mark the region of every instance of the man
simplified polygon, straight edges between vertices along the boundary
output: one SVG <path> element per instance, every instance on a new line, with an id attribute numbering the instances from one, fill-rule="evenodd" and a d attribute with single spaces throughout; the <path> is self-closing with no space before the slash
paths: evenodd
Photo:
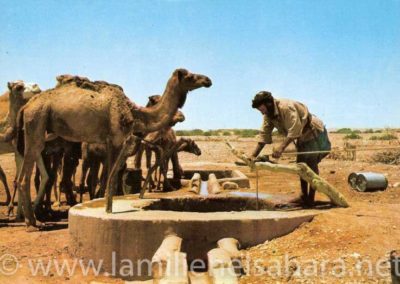
<path id="1" fill-rule="evenodd" d="M 331 146 L 326 129 L 321 120 L 310 113 L 308 109 L 304 104 L 294 101 L 286 99 L 275 99 L 270 92 L 262 91 L 256 94 L 252 102 L 252 107 L 257 109 L 263 114 L 264 118 L 263 125 L 260 133 L 262 137 L 252 155 L 253 160 L 258 156 L 266 144 L 272 144 L 272 132 L 275 127 L 280 133 L 286 137 L 277 149 L 274 149 L 272 156 L 275 158 L 279 158 L 290 143 L 294 143 L 298 152 L 321 151 L 329 151 Z M 321 154 L 307 154 L 297 155 L 297 163 L 304 162 L 317 174 L 319 174 L 318 163 L 329 153 Z M 307 206 L 314 206 L 315 190 L 308 186 L 308 183 L 300 178 L 302 193 L 300 199 Z"/>

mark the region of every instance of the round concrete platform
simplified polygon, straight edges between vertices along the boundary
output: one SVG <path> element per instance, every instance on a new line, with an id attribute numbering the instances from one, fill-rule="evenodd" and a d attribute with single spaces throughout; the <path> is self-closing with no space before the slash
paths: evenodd
<path id="1" fill-rule="evenodd" d="M 152 257 L 167 233 L 174 233 L 183 239 L 181 251 L 187 253 L 188 260 L 205 259 L 208 251 L 216 246 L 218 240 L 229 237 L 238 239 L 243 247 L 253 246 L 274 238 L 290 233 L 301 224 L 312 220 L 316 212 L 302 210 L 286 212 L 280 211 L 222 211 L 211 209 L 215 212 L 202 212 L 172 211 L 169 206 L 176 206 L 177 200 L 155 199 L 139 199 L 135 196 L 126 196 L 113 199 L 113 213 L 109 214 L 105 213 L 105 204 L 103 199 L 95 200 L 74 206 L 69 212 L 70 247 L 73 254 L 86 260 L 92 260 L 96 263 L 102 262 L 102 269 L 118 277 L 121 266 L 125 266 L 127 260 L 133 263 L 133 276 L 128 279 L 147 279 L 151 274 L 151 266 L 145 264 L 151 263 Z M 232 210 L 237 210 L 242 205 L 241 201 L 232 201 L 234 205 Z M 197 198 L 197 210 L 201 208 L 202 198 Z M 203 202 L 214 202 L 207 197 Z M 225 203 L 232 202 L 227 197 Z M 222 200 L 216 200 L 217 204 Z M 185 210 L 182 206 L 179 210 Z M 225 206 L 224 210 L 230 209 Z"/>

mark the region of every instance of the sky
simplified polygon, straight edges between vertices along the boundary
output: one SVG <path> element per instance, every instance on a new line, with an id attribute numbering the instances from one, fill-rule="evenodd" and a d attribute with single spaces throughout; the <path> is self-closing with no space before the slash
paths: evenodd
<path id="1" fill-rule="evenodd" d="M 8 81 L 21 79 L 27 82 L 36 82 L 44 89 L 55 87 L 55 76 L 62 74 L 74 74 L 118 84 L 123 87 L 127 96 L 137 104 L 146 105 L 148 95 L 162 94 L 168 79 L 177 67 L 210 76 L 214 85 L 208 89 L 203 88 L 191 92 L 183 109 L 186 119 L 176 129 L 260 128 L 262 119 L 260 113 L 251 108 L 251 100 L 259 90 L 270 90 L 275 97 L 288 98 L 305 103 L 313 114 L 321 118 L 328 128 L 352 127 L 357 128 L 400 127 L 400 0 L 290 0 L 241 1 L 237 0 L 170 1 L 124 1 L 54 0 L 18 1 L 0 0 L 0 91 L 6 91 Z"/>

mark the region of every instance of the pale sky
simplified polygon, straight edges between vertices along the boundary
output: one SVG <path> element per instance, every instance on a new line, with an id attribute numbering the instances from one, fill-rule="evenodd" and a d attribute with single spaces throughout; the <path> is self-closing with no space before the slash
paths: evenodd
<path id="1" fill-rule="evenodd" d="M 322 119 L 328 128 L 349 127 L 400 127 L 400 0 L 359 0 L 317 1 L 313 0 L 239 1 L 72 1 L 12 1 L 0 0 L 1 9 L 0 26 L 0 91 L 6 91 L 6 82 L 19 79 L 37 83 L 44 89 L 54 87 L 56 75 L 69 73 L 119 84 L 134 102 L 144 105 L 149 95 L 162 93 L 168 79 L 174 69 L 181 67 L 207 75 L 213 80 L 213 87 L 190 92 L 184 111 L 186 120 L 177 129 L 259 128 L 262 119 L 260 114 L 251 108 L 251 101 L 255 93 L 261 90 L 269 90 L 277 97 L 291 98 L 306 103 L 311 111 Z"/>

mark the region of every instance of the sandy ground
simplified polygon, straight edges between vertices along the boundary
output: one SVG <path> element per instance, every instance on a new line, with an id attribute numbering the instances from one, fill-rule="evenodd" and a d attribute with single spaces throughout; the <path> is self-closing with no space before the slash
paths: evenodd
<path id="1" fill-rule="evenodd" d="M 356 192 L 347 185 L 347 177 L 351 172 L 362 171 L 373 171 L 386 174 L 390 184 L 400 182 L 399 166 L 370 163 L 371 153 L 364 152 L 357 155 L 357 161 L 348 161 L 325 159 L 320 165 L 321 175 L 337 188 L 351 204 L 351 208 L 343 209 L 339 208 L 324 210 L 311 222 L 303 225 L 289 235 L 243 250 L 247 275 L 240 278 L 241 283 L 390 283 L 388 255 L 391 250 L 400 248 L 400 188 L 391 187 L 384 191 L 365 193 Z M 0 283 L 58 283 L 62 282 L 77 283 L 90 283 L 94 281 L 102 283 L 123 283 L 122 280 L 102 275 L 96 276 L 91 272 L 86 277 L 80 269 L 76 269 L 72 275 L 65 270 L 61 273 L 55 268 L 54 261 L 61 263 L 65 261 L 72 266 L 74 262 L 79 264 L 79 260 L 70 255 L 68 248 L 68 224 L 66 218 L 46 225 L 46 230 L 32 233 L 27 233 L 23 224 L 10 221 L 5 215 L 6 207 L 3 203 L 0 210 Z M 233 162 L 235 158 L 223 142 L 202 138 L 197 141 L 203 153 L 200 157 L 183 154 L 179 156 L 183 164 L 197 162 L 217 162 L 222 163 Z M 264 171 L 260 175 L 260 188 L 261 192 L 298 194 L 300 190 L 298 178 L 287 174 L 274 174 Z M 7 175 L 10 186 L 15 172 L 12 155 L 1 155 L 0 162 Z M 238 148 L 249 154 L 256 144 L 254 139 L 244 139 L 232 143 Z M 397 140 L 395 144 L 387 142 L 371 142 L 365 134 L 363 139 L 355 142 L 360 145 L 398 145 Z M 343 142 L 342 135 L 331 135 L 334 146 L 342 146 Z M 252 188 L 255 188 L 255 175 L 246 168 L 240 168 L 250 177 Z M 43 261 L 45 269 L 50 262 L 49 272 L 34 269 L 39 261 Z M 0 200 L 5 201 L 4 191 L 0 189 Z M 323 196 L 317 195 L 317 199 L 322 200 Z M 287 163 L 291 160 L 283 159 L 282 162 Z M 15 262 L 21 264 L 15 269 Z"/>

